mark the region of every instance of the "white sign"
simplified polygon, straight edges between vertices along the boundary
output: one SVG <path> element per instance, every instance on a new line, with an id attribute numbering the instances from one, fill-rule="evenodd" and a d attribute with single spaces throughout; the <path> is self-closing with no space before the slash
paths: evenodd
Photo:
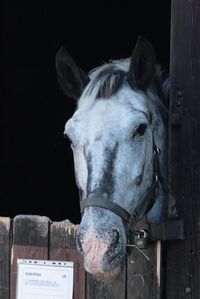
<path id="1" fill-rule="evenodd" d="M 72 299 L 73 293 L 73 262 L 65 262 L 42 260 L 32 260 L 18 259 L 17 262 L 18 266 L 17 279 L 17 294 L 16 298 L 20 299 Z"/>

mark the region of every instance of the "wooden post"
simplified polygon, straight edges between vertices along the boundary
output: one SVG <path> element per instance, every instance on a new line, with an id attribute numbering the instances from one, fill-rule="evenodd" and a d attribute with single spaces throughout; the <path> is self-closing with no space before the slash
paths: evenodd
<path id="1" fill-rule="evenodd" d="M 14 218 L 13 223 L 13 242 L 11 254 L 11 275 L 10 279 L 11 283 L 10 290 L 10 299 L 16 299 L 16 288 L 17 266 L 17 258 L 28 259 L 48 259 L 48 252 L 49 222 L 49 218 L 37 216 L 19 215 Z"/>
<path id="2" fill-rule="evenodd" d="M 10 255 L 10 218 L 4 217 L 0 217 L 0 299 L 9 299 L 9 273 Z"/>
<path id="3" fill-rule="evenodd" d="M 85 273 L 83 265 L 83 260 L 81 256 L 78 252 L 76 248 L 75 237 L 76 236 L 77 226 L 71 223 L 69 220 L 67 220 L 60 222 L 54 222 L 51 224 L 50 237 L 50 260 L 70 261 L 74 262 L 74 278 L 73 299 L 85 299 Z"/>
<path id="4" fill-rule="evenodd" d="M 147 249 L 142 250 L 136 247 L 133 247 L 132 251 L 127 260 L 127 299 L 161 299 L 162 283 L 162 279 L 161 275 L 162 269 L 161 265 L 162 257 L 162 246 L 161 241 L 156 241 L 158 242 L 153 242 L 148 245 Z"/>
<path id="5" fill-rule="evenodd" d="M 119 299 L 125 299 L 126 297 L 126 268 L 125 266 L 123 270 L 121 273 L 117 278 L 112 281 L 104 282 L 94 278 L 91 274 L 87 274 L 87 294 L 86 298 L 89 299 L 101 299 L 99 298 L 106 299 L 116 298 Z"/>
<path id="6" fill-rule="evenodd" d="M 170 125 L 169 174 L 171 193 L 171 198 L 176 200 L 177 211 L 180 218 L 184 219 L 186 231 L 186 240 L 169 242 L 167 246 L 167 251 L 166 292 L 166 299 L 179 299 L 183 298 L 200 299 L 200 0 L 172 0 L 171 29 L 171 54 L 170 69 L 171 84 Z"/>

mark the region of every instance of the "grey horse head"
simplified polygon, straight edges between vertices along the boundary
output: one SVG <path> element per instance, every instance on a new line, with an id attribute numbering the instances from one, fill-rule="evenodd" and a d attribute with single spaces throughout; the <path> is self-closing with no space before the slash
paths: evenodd
<path id="1" fill-rule="evenodd" d="M 166 178 L 167 174 L 167 146 L 166 142 L 167 136 L 166 109 L 164 103 L 166 99 L 168 80 L 163 78 L 161 70 L 156 64 L 156 58 L 151 44 L 146 39 L 139 37 L 137 43 L 130 58 L 110 62 L 94 69 L 87 75 L 74 61 L 65 49 L 61 48 L 57 54 L 56 65 L 60 85 L 68 97 L 73 98 L 77 101 L 77 108 L 74 114 L 66 123 L 64 133 L 70 140 L 74 158 L 75 174 L 77 185 L 81 194 L 81 204 L 89 199 L 90 205 L 85 206 L 77 240 L 77 248 L 84 257 L 85 270 L 102 279 L 111 279 L 119 273 L 126 253 L 127 237 L 127 229 L 122 216 L 109 209 L 91 203 L 98 201 L 112 203 L 135 216 L 135 221 L 146 214 L 149 222 L 158 222 L 163 220 L 166 208 L 165 203 L 166 197 L 162 187 L 162 182 L 158 179 L 158 191 L 154 198 L 149 198 L 148 193 L 155 181 L 154 149 L 155 145 L 160 149 L 159 165 L 160 169 L 160 177 Z"/>

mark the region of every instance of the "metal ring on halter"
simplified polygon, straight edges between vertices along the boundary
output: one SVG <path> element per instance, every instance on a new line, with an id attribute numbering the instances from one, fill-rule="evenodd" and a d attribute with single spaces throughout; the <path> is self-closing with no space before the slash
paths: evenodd
<path id="1" fill-rule="evenodd" d="M 148 238 L 148 232 L 145 230 L 143 229 L 139 231 L 140 235 L 142 232 L 143 236 L 141 236 L 145 239 Z"/>

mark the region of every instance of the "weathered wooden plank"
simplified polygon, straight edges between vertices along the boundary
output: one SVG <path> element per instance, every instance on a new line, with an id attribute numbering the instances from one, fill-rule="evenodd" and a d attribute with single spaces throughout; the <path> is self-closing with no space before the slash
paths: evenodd
<path id="1" fill-rule="evenodd" d="M 61 222 L 54 222 L 51 224 L 50 235 L 50 254 L 49 256 L 51 260 L 72 261 L 74 262 L 74 278 L 73 299 L 85 299 L 85 273 L 83 265 L 83 260 L 81 256 L 78 252 L 76 248 L 76 244 L 75 239 L 78 226 L 73 224 L 70 221 L 66 220 Z"/>
<path id="2" fill-rule="evenodd" d="M 105 282 L 95 279 L 92 275 L 88 274 L 87 275 L 87 294 L 86 298 L 89 299 L 109 299 L 113 298 L 120 299 L 126 299 L 126 265 L 125 265 L 121 273 L 117 278 L 112 281 Z"/>
<path id="3" fill-rule="evenodd" d="M 200 63 L 200 0 L 172 0 L 171 31 L 171 58 L 170 65 L 171 87 L 170 114 L 170 153 L 169 178 L 171 193 L 171 197 L 176 199 L 177 210 L 180 218 L 184 219 L 186 231 L 186 241 L 178 241 L 168 242 L 167 255 L 166 290 L 166 298 L 170 299 L 189 298 L 195 299 L 200 298 L 200 204 L 199 196 L 200 192 L 200 156 L 199 152 L 200 146 Z M 182 126 L 175 126 L 173 117 L 174 112 L 182 111 Z"/>
<path id="4" fill-rule="evenodd" d="M 10 255 L 10 218 L 6 217 L 0 217 L 0 299 L 9 299 L 9 273 Z"/>
<path id="5" fill-rule="evenodd" d="M 49 218 L 39 216 L 19 215 L 14 218 L 13 223 L 13 242 L 11 256 L 11 274 L 10 279 L 11 283 L 10 290 L 10 299 L 16 299 L 16 288 L 17 266 L 17 258 L 30 259 L 48 259 L 48 249 L 49 227 L 49 222 L 50 222 Z"/>
<path id="6" fill-rule="evenodd" d="M 162 276 L 161 278 L 162 271 L 162 267 L 161 263 L 162 257 L 162 252 L 161 241 L 156 241 L 158 242 L 153 242 L 149 244 L 147 249 L 142 250 L 134 246 L 131 253 L 128 257 L 127 262 L 127 299 L 159 299 L 163 297 L 161 297 L 162 285 Z"/>

